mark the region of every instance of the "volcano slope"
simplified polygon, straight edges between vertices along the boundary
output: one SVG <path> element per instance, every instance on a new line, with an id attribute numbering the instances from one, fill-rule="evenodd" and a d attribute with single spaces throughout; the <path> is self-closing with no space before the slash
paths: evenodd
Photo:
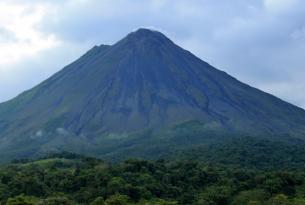
<path id="1" fill-rule="evenodd" d="M 212 141 L 225 139 L 237 136 L 250 136 L 275 140 L 301 141 L 305 140 L 305 111 L 280 99 L 245 84 L 239 81 L 222 71 L 218 70 L 175 44 L 162 33 L 146 29 L 139 29 L 111 46 L 107 45 L 95 46 L 80 58 L 37 86 L 23 93 L 11 100 L 0 104 L 0 149 L 1 161 L 17 158 L 31 157 L 45 152 L 65 150 L 113 159 L 119 159 L 123 157 L 143 157 L 155 158 L 167 155 L 181 149 L 188 149 L 203 143 L 208 144 Z"/>

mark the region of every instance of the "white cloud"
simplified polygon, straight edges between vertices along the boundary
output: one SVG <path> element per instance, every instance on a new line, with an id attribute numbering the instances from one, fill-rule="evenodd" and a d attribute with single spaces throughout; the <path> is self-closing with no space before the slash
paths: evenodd
<path id="1" fill-rule="evenodd" d="M 24 5 L 8 3 L 5 1 L 0 3 L 0 36 L 3 38 L 0 42 L 0 70 L 5 70 L 8 64 L 16 63 L 25 58 L 32 56 L 45 49 L 55 46 L 58 42 L 54 35 L 50 34 L 45 34 L 36 29 L 35 26 L 42 22 L 43 19 L 47 13 L 47 8 L 42 5 Z"/>

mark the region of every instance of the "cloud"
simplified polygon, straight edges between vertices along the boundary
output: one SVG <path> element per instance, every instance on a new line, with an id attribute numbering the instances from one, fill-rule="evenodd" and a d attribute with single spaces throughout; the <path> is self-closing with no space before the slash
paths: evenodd
<path id="1" fill-rule="evenodd" d="M 3 27 L 0 27 L 0 44 L 9 43 L 16 41 L 17 39 L 14 32 L 11 31 Z"/>
<path id="2" fill-rule="evenodd" d="M 290 9 L 295 6 L 298 2 L 297 0 L 288 0 L 290 1 L 284 0 L 265 0 L 264 3 L 265 8 L 269 11 L 277 12 L 285 10 Z"/>
<path id="3" fill-rule="evenodd" d="M 56 45 L 57 41 L 54 35 L 50 34 L 44 34 L 35 28 L 36 25 L 40 23 L 43 19 L 44 15 L 47 13 L 46 8 L 42 5 L 24 5 L 7 3 L 5 1 L 0 3 L 0 38 L 1 36 L 0 45 L 0 70 L 5 70 L 7 65 L 15 63 L 25 58 L 36 54 L 42 50 L 49 48 Z"/>
<path id="4" fill-rule="evenodd" d="M 128 33 L 140 27 L 150 27 L 162 31 L 181 46 L 191 51 L 204 60 L 224 71 L 251 85 L 262 89 L 305 108 L 305 96 L 302 92 L 305 84 L 301 78 L 305 73 L 305 59 L 303 55 L 305 51 L 305 2 L 301 0 L 225 0 L 218 1 L 210 0 L 179 0 L 175 1 L 163 0 L 119 0 L 115 1 L 105 0 L 3 0 L 0 7 L 0 87 L 10 85 L 11 89 L 0 88 L 0 100 L 8 99 L 22 90 L 27 89 L 49 76 L 96 44 L 113 44 Z"/>

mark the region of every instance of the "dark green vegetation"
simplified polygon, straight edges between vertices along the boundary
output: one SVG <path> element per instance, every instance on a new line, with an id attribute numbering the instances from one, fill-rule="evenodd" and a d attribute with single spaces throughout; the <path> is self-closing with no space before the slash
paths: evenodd
<path id="1" fill-rule="evenodd" d="M 15 158 L 32 157 L 48 151 L 59 151 L 66 150 L 112 160 L 120 160 L 131 157 L 157 158 L 161 156 L 170 156 L 178 152 L 183 152 L 200 147 L 209 146 L 216 141 L 228 140 L 232 136 L 268 137 L 273 140 L 287 139 L 288 143 L 297 139 L 305 139 L 305 111 L 268 94 L 242 83 L 225 73 L 216 69 L 187 51 L 179 47 L 159 32 L 142 29 L 132 33 L 112 46 L 103 45 L 94 47 L 79 59 L 37 86 L 23 93 L 10 101 L 0 104 L 0 161 L 4 162 Z"/>
<path id="2" fill-rule="evenodd" d="M 138 204 L 172 205 L 176 204 L 217 205 L 305 205 L 305 173 L 304 169 L 287 170 L 283 169 L 274 171 L 270 170 L 258 170 L 215 165 L 182 160 L 169 162 L 162 160 L 153 161 L 131 160 L 111 165 L 94 158 L 89 158 L 67 153 L 54 154 L 42 159 L 31 161 L 15 162 L 0 168 L 0 198 L 2 204 L 17 205 L 43 204 L 53 205 L 74 204 L 115 205 Z"/>

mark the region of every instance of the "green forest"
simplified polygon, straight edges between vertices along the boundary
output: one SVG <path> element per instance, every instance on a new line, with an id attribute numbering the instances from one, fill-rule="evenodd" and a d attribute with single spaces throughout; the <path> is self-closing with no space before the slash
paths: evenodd
<path id="1" fill-rule="evenodd" d="M 14 205 L 30 205 L 34 204 L 45 205 L 71 205 L 75 204 L 106 205 L 171 205 L 180 204 L 209 205 L 305 205 L 305 172 L 301 169 L 279 169 L 275 170 L 269 169 L 241 168 L 181 159 L 173 161 L 159 160 L 150 161 L 133 159 L 115 164 L 111 164 L 98 159 L 70 153 L 61 153 L 59 154 L 52 154 L 36 160 L 16 160 L 0 168 L 0 194 L 1 204 Z"/>

